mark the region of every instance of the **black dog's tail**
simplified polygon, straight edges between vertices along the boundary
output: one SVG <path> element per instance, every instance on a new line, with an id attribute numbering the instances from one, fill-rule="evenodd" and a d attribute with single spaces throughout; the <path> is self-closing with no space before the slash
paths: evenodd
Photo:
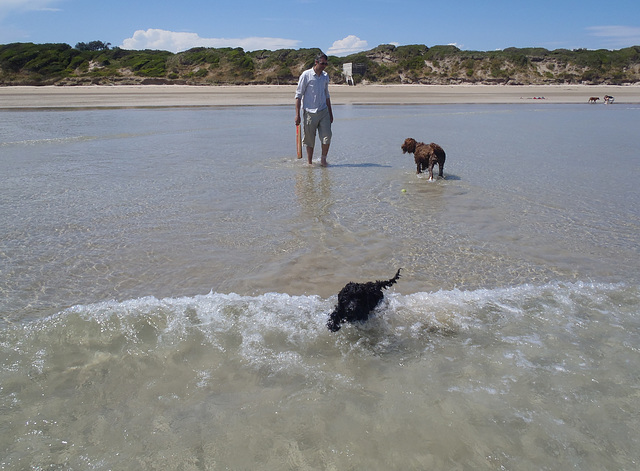
<path id="1" fill-rule="evenodd" d="M 395 284 L 400 277 L 400 273 L 401 269 L 400 267 L 394 277 L 389 280 L 385 281 L 377 281 L 375 282 L 376 286 L 382 289 L 383 288 L 388 288 Z"/>

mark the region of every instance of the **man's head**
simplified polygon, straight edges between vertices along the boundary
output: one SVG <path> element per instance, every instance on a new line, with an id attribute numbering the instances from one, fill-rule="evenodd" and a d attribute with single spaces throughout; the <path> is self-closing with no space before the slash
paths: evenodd
<path id="1" fill-rule="evenodd" d="M 320 53 L 316 56 L 315 61 L 315 65 L 323 68 L 327 66 L 328 62 L 328 58 L 325 53 Z"/>

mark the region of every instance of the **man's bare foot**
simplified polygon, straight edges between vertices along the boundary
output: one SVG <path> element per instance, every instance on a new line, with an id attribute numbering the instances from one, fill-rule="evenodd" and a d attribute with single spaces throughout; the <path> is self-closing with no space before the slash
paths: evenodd
<path id="1" fill-rule="evenodd" d="M 326 156 L 322 156 L 321 159 L 321 166 L 325 167 L 329 165 L 328 164 Z"/>

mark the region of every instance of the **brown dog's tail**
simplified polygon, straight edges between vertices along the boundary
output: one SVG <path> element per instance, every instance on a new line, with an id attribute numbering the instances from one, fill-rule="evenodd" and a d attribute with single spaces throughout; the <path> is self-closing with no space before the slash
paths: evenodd
<path id="1" fill-rule="evenodd" d="M 389 280 L 385 281 L 376 281 L 376 285 L 380 288 L 385 288 L 385 289 L 390 287 L 397 282 L 400 277 L 400 273 L 401 269 L 400 267 L 394 277 Z"/>

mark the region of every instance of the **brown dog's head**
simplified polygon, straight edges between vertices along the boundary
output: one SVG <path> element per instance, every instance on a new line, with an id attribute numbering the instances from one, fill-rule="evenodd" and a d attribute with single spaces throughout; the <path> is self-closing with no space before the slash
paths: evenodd
<path id="1" fill-rule="evenodd" d="M 416 144 L 417 144 L 416 140 L 412 138 L 407 138 L 402 145 L 401 148 L 403 151 L 403 153 L 414 153 L 416 148 Z"/>

